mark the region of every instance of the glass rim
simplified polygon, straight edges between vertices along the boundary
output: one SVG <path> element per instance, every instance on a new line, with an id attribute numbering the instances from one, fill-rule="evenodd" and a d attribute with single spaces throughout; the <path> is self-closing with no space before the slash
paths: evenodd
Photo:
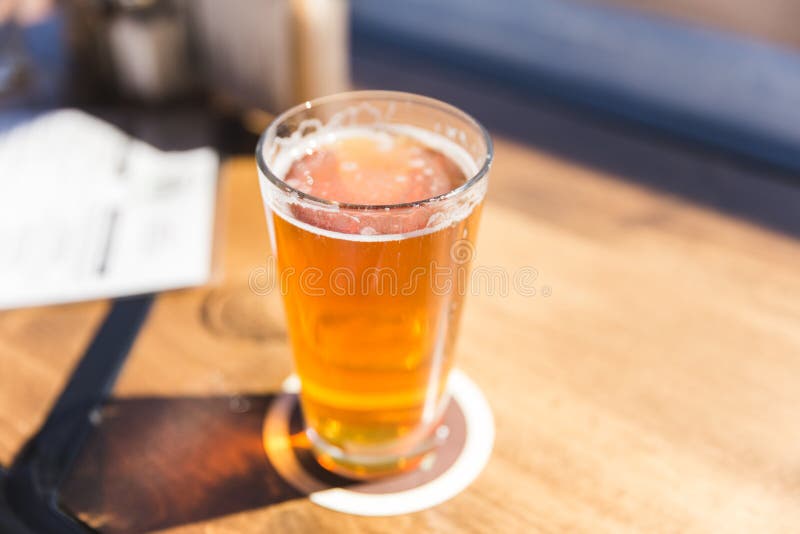
<path id="1" fill-rule="evenodd" d="M 303 201 L 329 208 L 369 211 L 418 207 L 460 196 L 477 184 L 489 171 L 493 157 L 493 145 L 490 135 L 484 126 L 472 116 L 458 108 L 440 100 L 409 92 L 377 90 L 363 90 L 338 93 L 306 101 L 290 108 L 273 119 L 261 135 L 256 146 L 256 160 L 259 171 L 277 188 Z M 363 204 L 334 201 L 306 193 L 291 186 L 272 172 L 264 157 L 264 147 L 268 136 L 276 131 L 279 125 L 289 117 L 299 112 L 330 103 L 362 98 L 363 99 L 404 101 L 436 108 L 465 120 L 478 130 L 485 144 L 486 154 L 480 168 L 461 185 L 444 193 L 417 201 L 387 204 Z"/>

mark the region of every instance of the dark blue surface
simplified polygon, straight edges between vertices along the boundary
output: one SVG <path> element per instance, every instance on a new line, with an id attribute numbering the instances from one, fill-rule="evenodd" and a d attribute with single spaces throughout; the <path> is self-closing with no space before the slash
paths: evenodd
<path id="1" fill-rule="evenodd" d="M 353 5 L 354 49 L 389 43 L 442 63 L 533 93 L 546 94 L 663 129 L 676 134 L 795 170 L 800 170 L 800 54 L 743 37 L 622 10 L 581 4 L 564 0 L 504 0 L 496 3 L 471 0 L 407 0 L 401 9 L 388 0 L 354 0 Z"/>
<path id="2" fill-rule="evenodd" d="M 93 531 L 59 507 L 59 488 L 88 436 L 93 430 L 91 414 L 102 406 L 108 397 L 140 328 L 144 322 L 154 299 L 153 294 L 116 299 L 114 304 L 53 406 L 41 428 L 17 455 L 3 483 L 9 506 L 19 519 L 36 532 L 71 533 L 80 534 Z"/>

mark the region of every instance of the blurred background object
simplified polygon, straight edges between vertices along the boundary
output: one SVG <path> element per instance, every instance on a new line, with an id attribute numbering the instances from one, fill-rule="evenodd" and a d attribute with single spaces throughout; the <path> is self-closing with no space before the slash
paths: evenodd
<path id="1" fill-rule="evenodd" d="M 179 3 L 154 0 L 112 0 L 108 3 L 115 11 L 108 21 L 107 33 L 108 45 L 116 76 L 115 83 L 126 96 L 147 101 L 156 101 L 179 96 L 190 88 L 191 78 L 188 32 L 185 18 L 179 10 Z"/>
<path id="2" fill-rule="evenodd" d="M 204 81 L 218 97 L 237 104 L 278 112 L 300 101 L 346 90 L 349 86 L 348 45 L 348 3 L 344 0 L 298 0 L 265 2 L 258 0 L 234 0 L 223 3 L 212 0 L 199 0 L 186 4 L 194 26 L 199 68 Z"/>
<path id="3" fill-rule="evenodd" d="M 306 98 L 346 90 L 349 86 L 348 53 L 348 4 L 346 0 L 233 0 L 224 3 L 207 0 L 0 0 L 0 92 L 5 107 L 20 106 L 153 104 L 174 103 L 187 98 L 220 100 L 239 109 L 253 107 L 275 112 Z"/>

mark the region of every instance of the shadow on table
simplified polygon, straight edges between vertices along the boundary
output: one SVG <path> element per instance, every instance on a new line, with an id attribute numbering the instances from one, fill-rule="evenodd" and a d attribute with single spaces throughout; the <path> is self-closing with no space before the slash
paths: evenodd
<path id="1" fill-rule="evenodd" d="M 276 395 L 246 395 L 229 397 L 187 397 L 167 398 L 149 397 L 112 399 L 103 411 L 102 420 L 83 450 L 61 492 L 61 505 L 96 529 L 110 533 L 139 532 L 167 528 L 276 504 L 304 496 L 284 481 L 268 461 L 263 448 L 262 431 L 265 415 Z M 325 472 L 311 460 L 310 453 L 307 458 L 297 458 L 318 479 L 335 486 L 347 485 L 350 481 Z M 302 423 L 298 409 L 290 422 L 290 431 L 300 430 Z"/>

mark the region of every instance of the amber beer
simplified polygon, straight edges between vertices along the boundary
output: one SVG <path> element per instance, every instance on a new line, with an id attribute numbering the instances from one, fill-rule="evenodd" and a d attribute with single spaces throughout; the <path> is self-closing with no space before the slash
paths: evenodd
<path id="1" fill-rule="evenodd" d="M 277 119 L 263 137 L 258 150 L 262 189 L 297 372 L 301 382 L 301 402 L 308 435 L 320 464 L 348 476 L 367 476 L 411 469 L 436 444 L 436 431 L 446 403 L 445 385 L 453 360 L 453 352 L 491 152 L 488 137 L 473 119 L 443 103 L 407 94 L 374 92 L 340 95 L 292 110 Z M 457 133 L 449 137 L 425 126 L 434 117 Z M 279 137 L 280 125 L 291 123 L 295 128 L 284 128 Z"/>

